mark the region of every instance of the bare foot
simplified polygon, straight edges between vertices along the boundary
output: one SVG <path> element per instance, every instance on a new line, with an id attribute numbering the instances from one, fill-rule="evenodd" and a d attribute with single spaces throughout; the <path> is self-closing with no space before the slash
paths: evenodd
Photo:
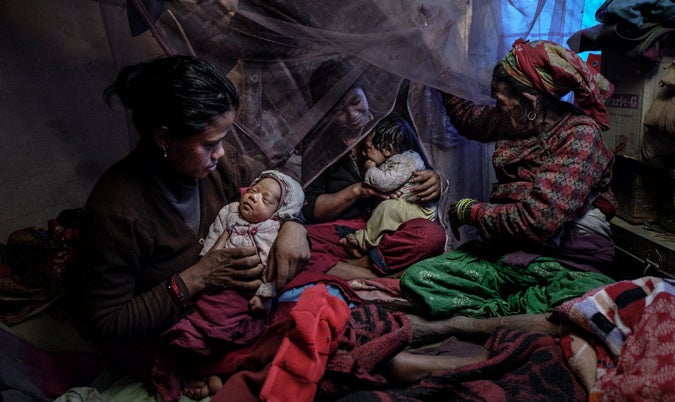
<path id="1" fill-rule="evenodd" d="M 597 362 L 597 355 L 594 348 L 584 339 L 574 334 L 570 334 L 572 355 L 568 361 L 571 368 L 579 377 L 587 390 L 590 390 L 597 380 L 596 374 Z"/>
<path id="2" fill-rule="evenodd" d="M 191 399 L 200 400 L 208 396 L 214 395 L 223 385 L 220 377 L 215 374 L 204 379 L 194 380 L 190 381 L 184 386 L 182 391 L 184 395 Z"/>
<path id="3" fill-rule="evenodd" d="M 344 237 L 340 239 L 340 242 L 343 246 L 349 255 L 355 258 L 362 258 L 367 250 L 362 249 L 359 244 L 354 234 L 348 234 Z"/>
<path id="4" fill-rule="evenodd" d="M 182 391 L 183 395 L 195 400 L 200 400 L 204 398 L 209 395 L 208 383 L 204 380 L 193 380 L 186 383 Z"/>
<path id="5" fill-rule="evenodd" d="M 262 301 L 261 297 L 257 296 L 255 296 L 250 299 L 248 307 L 250 312 L 256 314 L 264 313 L 266 312 L 263 301 Z"/>
<path id="6" fill-rule="evenodd" d="M 214 375 L 208 377 L 207 384 L 209 392 L 209 395 L 215 395 L 215 393 L 221 389 L 223 385 L 222 380 L 220 376 Z"/>

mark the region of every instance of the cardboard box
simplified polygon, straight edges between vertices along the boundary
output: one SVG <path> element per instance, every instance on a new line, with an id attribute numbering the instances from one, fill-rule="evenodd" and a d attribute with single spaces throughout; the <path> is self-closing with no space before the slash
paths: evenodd
<path id="1" fill-rule="evenodd" d="M 658 220 L 660 210 L 664 202 L 665 192 L 668 186 L 667 172 L 663 169 L 649 166 L 635 159 L 624 156 L 617 155 L 615 160 L 613 181 L 611 186 L 618 203 L 617 216 L 633 224 L 640 224 L 650 221 Z"/>
<path id="2" fill-rule="evenodd" d="M 620 54 L 605 49 L 602 53 L 601 71 L 615 86 L 614 94 L 606 101 L 610 122 L 610 128 L 602 134 L 608 147 L 616 154 L 642 160 L 641 150 L 645 131 L 643 123 L 645 115 L 651 106 L 653 100 L 659 88 L 659 82 L 673 61 L 674 57 L 664 57 L 661 62 L 650 62 L 630 59 Z"/>

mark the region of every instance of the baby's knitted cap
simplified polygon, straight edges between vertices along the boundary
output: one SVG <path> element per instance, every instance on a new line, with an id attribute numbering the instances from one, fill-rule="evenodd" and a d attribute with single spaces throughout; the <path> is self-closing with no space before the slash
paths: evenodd
<path id="1" fill-rule="evenodd" d="M 264 178 L 272 178 L 278 181 L 282 189 L 282 193 L 280 198 L 279 207 L 276 213 L 279 219 L 284 220 L 293 219 L 299 216 L 302 207 L 304 203 L 304 192 L 301 185 L 295 180 L 289 176 L 276 170 L 265 170 L 254 180 L 253 185 Z"/>

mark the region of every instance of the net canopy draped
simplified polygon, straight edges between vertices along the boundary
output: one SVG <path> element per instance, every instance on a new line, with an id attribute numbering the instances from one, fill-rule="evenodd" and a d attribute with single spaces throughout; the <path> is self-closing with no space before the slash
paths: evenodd
<path id="1" fill-rule="evenodd" d="M 564 39 L 580 28 L 584 0 L 537 0 L 517 1 L 473 0 L 292 0 L 100 0 L 101 13 L 117 67 L 158 56 L 179 54 L 196 55 L 222 68 L 240 89 L 242 100 L 234 129 L 227 139 L 260 168 L 277 168 L 285 171 L 306 185 L 364 135 L 380 117 L 394 111 L 412 122 L 431 165 L 449 179 L 447 198 L 454 199 L 468 196 L 486 199 L 490 185 L 489 146 L 471 142 L 456 134 L 441 106 L 438 89 L 479 101 L 489 101 L 489 84 L 492 68 L 507 52 L 516 38 L 549 39 L 564 43 Z M 354 84 L 360 85 L 366 95 L 373 118 L 365 128 L 349 135 L 334 130 L 332 109 Z M 320 97 L 310 92 L 309 79 L 320 64 L 329 59 L 341 60 L 350 68 L 344 76 L 319 78 L 326 85 Z"/>

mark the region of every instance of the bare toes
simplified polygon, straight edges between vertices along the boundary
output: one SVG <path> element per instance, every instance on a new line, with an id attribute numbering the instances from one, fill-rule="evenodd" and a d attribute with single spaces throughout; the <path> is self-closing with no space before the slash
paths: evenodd
<path id="1" fill-rule="evenodd" d="M 223 384 L 221 379 L 220 377 L 216 375 L 212 375 L 207 379 L 207 383 L 208 389 L 210 395 L 213 395 L 222 388 Z"/>
<path id="2" fill-rule="evenodd" d="M 196 400 L 200 400 L 209 395 L 209 390 L 207 382 L 203 380 L 192 380 L 185 385 L 183 389 L 183 394 L 189 398 Z"/>

